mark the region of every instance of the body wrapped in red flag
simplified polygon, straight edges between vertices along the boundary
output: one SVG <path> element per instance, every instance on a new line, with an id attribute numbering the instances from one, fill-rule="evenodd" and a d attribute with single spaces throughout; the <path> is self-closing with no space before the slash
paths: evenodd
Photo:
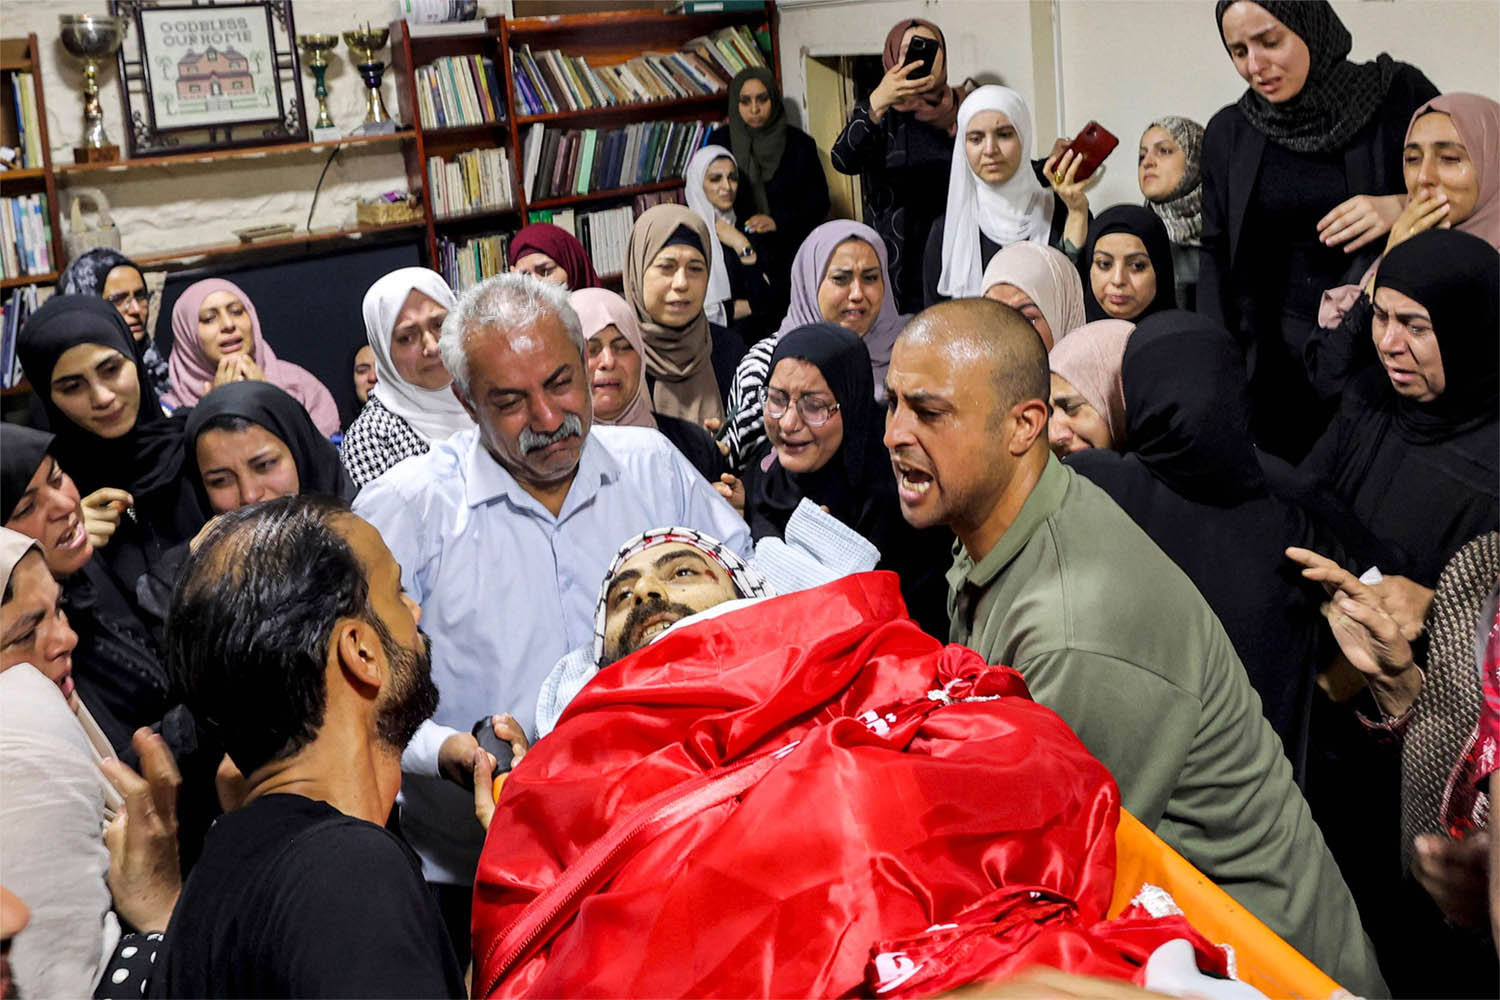
<path id="1" fill-rule="evenodd" d="M 884 943 L 919 936 L 1014 887 L 1044 933 L 1010 934 L 1017 954 L 1034 942 L 1048 960 L 1128 976 L 1134 965 L 1091 928 L 1104 919 L 1113 888 L 1118 795 L 1113 779 L 1053 712 L 1031 701 L 1017 672 L 928 637 L 907 619 L 895 575 L 872 572 L 685 625 L 601 672 L 568 707 L 554 732 L 534 746 L 505 784 L 480 862 L 474 904 L 475 994 L 491 996 L 838 996 L 878 989 L 873 959 Z M 1181 919 L 1152 933 L 1158 942 L 1193 934 Z M 1061 924 L 1079 932 L 1058 947 Z"/>

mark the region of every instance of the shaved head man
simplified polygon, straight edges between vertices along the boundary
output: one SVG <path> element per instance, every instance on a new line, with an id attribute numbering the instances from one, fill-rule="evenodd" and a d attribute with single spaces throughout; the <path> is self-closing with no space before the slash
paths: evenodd
<path id="1" fill-rule="evenodd" d="M 1045 349 L 1031 324 L 1016 310 L 988 299 L 964 299 L 941 304 L 918 315 L 903 332 L 894 349 L 885 389 L 889 416 L 884 444 L 890 449 L 903 514 L 916 527 L 948 524 L 971 554 L 982 555 L 998 539 L 1045 467 L 1045 451 L 1034 448 L 1039 437 L 1045 447 L 1048 415 L 1049 373 Z"/>
<path id="2" fill-rule="evenodd" d="M 1049 375 L 1043 344 L 1020 312 L 990 300 L 959 300 L 937 305 L 914 318 L 894 346 L 886 383 L 886 434 L 904 515 L 915 525 L 947 524 L 963 544 L 949 575 L 950 638 L 1022 673 L 1035 699 L 1057 712 L 1116 777 L 1125 807 L 1344 987 L 1369 996 L 1385 989 L 1351 896 L 1292 777 L 1292 769 L 1223 627 L 1190 581 L 1104 492 L 1051 455 L 1047 435 Z"/>

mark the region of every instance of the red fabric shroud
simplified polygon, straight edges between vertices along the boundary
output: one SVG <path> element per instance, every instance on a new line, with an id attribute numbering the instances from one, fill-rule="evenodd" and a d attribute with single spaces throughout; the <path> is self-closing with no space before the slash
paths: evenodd
<path id="1" fill-rule="evenodd" d="M 894 573 L 859 574 L 678 629 L 600 673 L 570 705 L 553 733 L 535 745 L 505 784 L 479 865 L 473 915 L 476 996 L 534 997 L 831 996 L 874 992 L 874 955 L 1018 887 L 1026 941 L 1050 940 L 1041 961 L 1088 971 L 1113 886 L 1118 793 L 1113 779 L 1055 714 L 1030 700 L 1020 675 L 958 646 L 943 646 L 908 621 Z M 1012 939 L 992 917 L 989 951 Z M 1184 936 L 1183 924 L 1154 942 Z"/>

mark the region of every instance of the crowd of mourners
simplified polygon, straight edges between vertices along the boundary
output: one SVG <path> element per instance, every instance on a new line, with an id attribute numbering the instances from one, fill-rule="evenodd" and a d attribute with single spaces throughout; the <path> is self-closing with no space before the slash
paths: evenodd
<path id="1" fill-rule="evenodd" d="M 1095 209 L 1080 154 L 1044 143 L 1024 94 L 950 79 L 942 30 L 914 17 L 890 29 L 882 78 L 826 152 L 789 121 L 773 73 L 750 68 L 732 81 L 727 121 L 688 162 L 685 205 L 655 205 L 634 222 L 618 292 L 605 287 L 579 240 L 546 222 L 519 231 L 505 273 L 457 294 L 431 269 L 402 267 L 369 287 L 351 377 L 362 407 L 346 427 L 320 379 L 275 353 L 249 295 L 220 277 L 191 284 L 170 310 L 171 350 L 157 346 L 145 273 L 115 250 L 82 254 L 20 331 L 16 353 L 35 396 L 28 424 L 0 424 L 0 925 L 7 936 L 5 997 L 668 995 L 691 965 L 690 993 L 888 993 L 898 980 L 858 979 L 877 942 L 967 927 L 986 892 L 1031 890 L 980 920 L 1049 928 L 1061 905 L 1089 912 L 1060 834 L 1100 821 L 1081 789 L 1141 824 L 1334 981 L 1361 996 L 1497 996 L 1497 843 L 1488 833 L 1500 729 L 1500 104 L 1476 94 L 1441 94 L 1420 69 L 1387 56 L 1350 62 L 1351 37 L 1328 2 L 1219 0 L 1218 39 L 1248 89 L 1206 124 L 1163 113 L 1138 137 L 1139 202 Z M 862 748 L 920 716 L 932 755 L 977 768 L 936 791 L 915 765 L 863 763 Z M 895 836 L 853 801 L 867 794 L 923 825 L 926 848 L 830 867 L 828 841 Z M 864 222 L 828 218 L 822 155 L 861 178 Z M 693 797 L 723 828 L 662 828 L 667 793 Z M 833 677 L 917 670 L 938 690 L 867 679 L 835 699 Z M 914 890 L 941 862 L 982 888 Z M 722 811 L 761 794 L 757 823 L 737 828 Z M 851 736 L 834 704 L 876 706 Z M 838 750 L 839 785 L 813 765 Z"/>

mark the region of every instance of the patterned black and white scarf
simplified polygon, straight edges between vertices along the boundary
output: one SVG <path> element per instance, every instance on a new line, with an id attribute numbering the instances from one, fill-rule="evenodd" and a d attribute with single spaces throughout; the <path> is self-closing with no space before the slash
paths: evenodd
<path id="1" fill-rule="evenodd" d="M 1204 128 L 1196 122 L 1176 115 L 1164 115 L 1153 120 L 1148 127 L 1160 127 L 1168 133 L 1183 152 L 1185 160 L 1183 177 L 1175 189 L 1160 201 L 1147 200 L 1147 206 L 1162 220 L 1173 245 L 1200 247 L 1202 226 L 1202 197 L 1201 156 Z"/>
<path id="2" fill-rule="evenodd" d="M 1293 151 L 1323 153 L 1339 150 L 1372 119 L 1387 95 L 1398 64 L 1383 52 L 1372 62 L 1357 64 L 1346 59 L 1352 47 L 1352 36 L 1326 0 L 1256 0 L 1265 9 L 1304 41 L 1310 53 L 1310 70 L 1302 91 L 1286 102 L 1274 103 L 1248 88 L 1237 104 L 1253 125 L 1275 143 Z M 1234 0 L 1217 0 L 1216 17 L 1222 38 L 1223 16 Z"/>

